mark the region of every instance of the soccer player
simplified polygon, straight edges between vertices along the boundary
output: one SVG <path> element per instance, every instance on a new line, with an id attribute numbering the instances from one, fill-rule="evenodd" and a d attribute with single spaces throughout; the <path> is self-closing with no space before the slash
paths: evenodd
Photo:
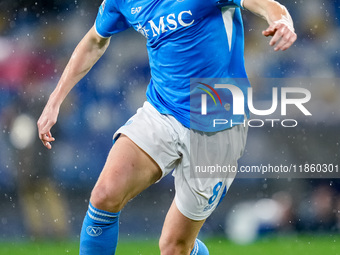
<path id="1" fill-rule="evenodd" d="M 129 200 L 173 170 L 176 191 L 175 198 L 167 214 L 162 231 L 159 244 L 161 255 L 193 254 L 208 255 L 208 250 L 203 243 L 196 238 L 204 222 L 220 202 L 230 186 L 234 176 L 227 174 L 210 178 L 195 178 L 190 175 L 190 165 L 202 160 L 222 165 L 235 165 L 244 150 L 247 130 L 243 125 L 234 125 L 213 129 L 209 121 L 202 121 L 195 115 L 191 116 L 190 111 L 201 101 L 190 102 L 191 89 L 190 78 L 246 78 L 243 56 L 243 28 L 240 9 L 244 8 L 264 18 L 269 25 L 262 35 L 272 37 L 269 44 L 274 47 L 275 51 L 288 49 L 296 39 L 292 20 L 286 8 L 277 2 L 270 0 L 139 0 L 133 1 L 111 0 L 104 0 L 100 8 L 94 25 L 79 43 L 72 55 L 55 89 L 52 93 L 38 121 L 39 137 L 49 150 L 54 139 L 50 130 L 57 120 L 60 106 L 69 92 L 84 76 L 104 53 L 108 46 L 112 35 L 131 27 L 145 36 L 151 70 L 151 80 L 147 89 L 147 101 L 128 122 L 114 134 L 114 144 L 96 184 L 92 191 L 88 210 L 83 223 L 80 240 L 80 255 L 99 254 L 103 255 L 115 254 L 118 237 L 119 214 L 121 210 Z M 228 121 L 236 123 L 242 123 L 244 116 L 228 114 Z M 245 93 L 249 85 L 246 81 L 235 85 Z M 211 84 L 201 83 L 201 90 L 214 89 Z M 233 102 L 229 101 L 226 108 L 233 107 Z M 222 93 L 221 98 L 228 99 L 228 95 Z"/>

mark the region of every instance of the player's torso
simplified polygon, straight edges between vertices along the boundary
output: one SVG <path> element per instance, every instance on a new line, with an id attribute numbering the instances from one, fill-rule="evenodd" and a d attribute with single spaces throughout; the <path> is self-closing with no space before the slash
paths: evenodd
<path id="1" fill-rule="evenodd" d="M 241 32 L 241 19 L 239 10 L 234 6 L 221 9 L 217 4 L 217 0 L 117 0 L 116 5 L 127 21 L 134 29 L 146 37 L 152 78 L 147 91 L 147 98 L 159 112 L 173 115 L 185 126 L 191 126 L 189 122 L 190 102 L 190 78 L 245 77 L 243 61 L 243 37 Z M 199 128 L 200 131 L 207 128 Z"/>

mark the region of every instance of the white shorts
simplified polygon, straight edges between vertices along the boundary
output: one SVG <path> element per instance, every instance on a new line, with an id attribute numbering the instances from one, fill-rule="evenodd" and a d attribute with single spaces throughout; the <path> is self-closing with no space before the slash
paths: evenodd
<path id="1" fill-rule="evenodd" d="M 221 166 L 232 166 L 237 168 L 237 161 L 243 153 L 245 145 L 247 133 L 247 128 L 242 125 L 236 126 L 230 129 L 214 133 L 207 133 L 191 130 L 185 127 L 171 115 L 160 114 L 149 102 L 145 102 L 143 106 L 137 110 L 137 113 L 128 120 L 124 126 L 120 127 L 114 135 L 114 139 L 118 138 L 120 134 L 124 134 L 149 155 L 159 166 L 163 173 L 162 177 L 168 174 L 173 170 L 173 175 L 175 179 L 175 202 L 178 208 L 183 215 L 193 220 L 202 220 L 207 218 L 217 206 L 229 188 L 234 179 L 236 173 L 229 172 L 209 173 L 205 171 L 197 171 L 197 165 L 202 170 L 204 165 Z"/>

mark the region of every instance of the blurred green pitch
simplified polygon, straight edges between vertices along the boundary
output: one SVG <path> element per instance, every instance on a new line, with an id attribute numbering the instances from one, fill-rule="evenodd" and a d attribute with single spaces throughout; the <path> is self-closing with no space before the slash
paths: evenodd
<path id="1" fill-rule="evenodd" d="M 204 241 L 209 249 L 211 255 L 237 255 L 241 254 L 260 255 L 289 255 L 293 254 L 304 255 L 319 255 L 323 254 L 332 255 L 340 255 L 340 235 L 315 235 L 293 236 L 275 237 L 263 238 L 256 242 L 248 245 L 236 245 L 224 239 L 223 237 L 206 239 Z M 0 255 L 55 255 L 78 255 L 78 242 L 0 242 Z M 133 241 L 121 240 L 118 245 L 116 255 L 155 255 L 159 254 L 157 240 L 141 241 Z"/>

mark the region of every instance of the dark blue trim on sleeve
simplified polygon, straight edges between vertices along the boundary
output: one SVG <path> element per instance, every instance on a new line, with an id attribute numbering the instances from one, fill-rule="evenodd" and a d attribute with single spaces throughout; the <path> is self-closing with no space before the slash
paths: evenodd
<path id="1" fill-rule="evenodd" d="M 217 2 L 217 6 L 220 7 L 234 7 L 239 8 L 237 7 L 243 8 L 241 4 L 242 0 L 218 0 Z"/>

